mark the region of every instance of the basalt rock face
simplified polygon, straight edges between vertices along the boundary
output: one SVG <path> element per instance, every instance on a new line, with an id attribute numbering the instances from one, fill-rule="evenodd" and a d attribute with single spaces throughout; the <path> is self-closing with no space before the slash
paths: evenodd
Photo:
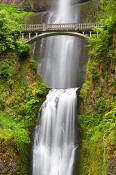
<path id="1" fill-rule="evenodd" d="M 19 0 L 1 0 L 1 3 L 6 4 L 10 4 L 10 3 L 14 4 L 18 7 L 24 9 L 28 11 L 44 11 L 48 9 L 49 9 L 50 5 L 53 0 L 21 0 L 23 1 Z M 78 3 L 82 3 L 87 1 L 89 0 L 72 0 L 73 5 L 74 4 Z"/>
<path id="2" fill-rule="evenodd" d="M 34 0 L 22 0 L 24 1 L 16 0 L 2 0 L 1 2 L 4 4 L 8 4 L 12 3 L 16 5 L 17 7 L 27 10 L 31 11 L 46 10 L 48 7 L 51 1 L 52 0 L 38 0 L 40 1 Z"/>

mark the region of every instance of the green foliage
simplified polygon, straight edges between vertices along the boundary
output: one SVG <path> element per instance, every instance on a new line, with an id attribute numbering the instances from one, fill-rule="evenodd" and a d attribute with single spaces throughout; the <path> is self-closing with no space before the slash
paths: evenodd
<path id="1" fill-rule="evenodd" d="M 0 78 L 2 81 L 6 81 L 10 78 L 14 76 L 15 72 L 14 68 L 10 66 L 11 62 L 11 61 L 7 59 L 8 60 L 1 61 L 0 68 Z"/>
<path id="2" fill-rule="evenodd" d="M 78 118 L 79 123 L 83 125 L 85 127 L 90 126 L 88 127 L 97 126 L 98 125 L 101 119 L 98 113 L 96 112 L 92 113 L 91 115 L 87 114 L 89 115 L 85 114 L 79 115 Z"/>
<path id="3" fill-rule="evenodd" d="M 37 91 L 37 95 L 41 95 L 45 93 L 47 88 L 48 89 L 50 88 L 44 83 L 40 83 L 39 88 L 40 89 L 37 89 L 36 93 Z"/>
<path id="4" fill-rule="evenodd" d="M 100 118 L 100 114 L 96 112 L 92 112 L 88 114 L 86 113 L 81 114 L 78 118 L 78 122 L 80 123 L 81 127 L 81 138 L 82 140 L 81 145 L 81 149 L 79 153 L 79 157 L 81 161 L 80 163 L 79 174 L 94 174 L 99 175 L 99 173 L 105 175 L 106 173 L 106 164 L 105 160 L 109 159 L 115 151 L 116 137 L 115 133 L 116 127 L 116 105 L 114 104 L 112 104 L 112 110 L 109 111 L 111 112 L 105 112 L 106 111 L 106 107 L 101 108 L 102 110 L 102 119 Z M 99 99 L 99 104 L 97 109 L 104 104 L 104 100 L 103 99 Z M 103 109 L 104 110 L 104 116 L 103 113 Z M 100 173 L 99 171 L 100 169 Z"/>
<path id="5" fill-rule="evenodd" d="M 5 106 L 5 99 L 1 98 L 3 99 L 0 99 L 0 110 L 4 110 Z"/>
<path id="6" fill-rule="evenodd" d="M 18 56 L 22 59 L 26 59 L 28 56 L 29 58 L 31 47 L 29 44 L 24 44 L 20 41 L 21 42 L 17 41 L 17 52 Z"/>
<path id="7" fill-rule="evenodd" d="M 31 69 L 35 71 L 36 72 L 37 72 L 38 62 L 36 61 L 32 58 L 30 61 L 30 65 Z"/>
<path id="8" fill-rule="evenodd" d="M 89 38 L 88 43 L 89 43 L 88 46 L 92 48 L 90 50 L 89 53 L 89 57 L 93 60 L 98 61 L 99 64 L 104 64 L 105 68 L 107 69 L 110 64 L 114 58 L 114 54 L 113 47 L 112 48 L 113 42 L 112 44 L 113 40 L 113 32 L 115 32 L 116 26 L 116 16 L 113 14 L 114 15 L 110 16 L 106 19 L 102 19 L 100 22 L 102 23 L 103 27 L 99 29 L 100 28 L 94 28 L 94 31 L 99 33 L 99 37 L 97 38 L 96 34 L 93 34 L 91 38 Z"/>
<path id="9" fill-rule="evenodd" d="M 7 11 L 3 10 L 0 10 L 0 54 L 2 54 L 8 50 L 13 49 L 13 50 L 15 49 L 15 45 L 16 31 L 14 33 L 14 27 L 17 28 L 17 33 L 21 32 L 20 31 L 18 26 L 17 23 L 13 25 L 13 21 L 12 21 L 8 19 L 8 15 Z"/>
<path id="10" fill-rule="evenodd" d="M 99 82 L 100 76 L 99 72 L 95 69 L 97 68 L 94 68 L 92 64 L 89 65 L 89 70 L 91 74 L 91 79 L 94 81 Z"/>
<path id="11" fill-rule="evenodd" d="M 3 5 L 5 4 L 0 4 L 0 10 L 5 10 L 9 15 L 9 19 L 11 17 L 12 20 L 16 22 L 16 21 L 21 24 L 22 24 L 22 21 L 23 17 L 28 13 L 16 7 L 15 5 L 11 4 L 7 4 Z"/>
<path id="12" fill-rule="evenodd" d="M 0 91 L 1 95 L 0 100 L 0 140 L 3 139 L 5 144 L 10 140 L 14 144 L 13 148 L 17 153 L 14 152 L 13 157 L 16 153 L 18 160 L 15 160 L 17 166 L 17 170 L 15 170 L 17 174 L 28 174 L 29 161 L 30 132 L 35 125 L 36 121 L 36 117 L 38 110 L 42 103 L 45 97 L 47 87 L 41 82 L 41 78 L 35 74 L 37 65 L 35 61 L 29 58 L 30 51 L 31 49 L 29 45 L 23 45 L 22 41 L 19 38 L 21 34 L 21 25 L 23 17 L 26 13 L 12 5 L 0 5 L 0 55 L 1 59 L 0 64 Z M 6 168 L 7 174 L 10 171 Z M 5 167 L 2 172 L 3 174 L 5 171 Z M 18 58 L 22 59 L 20 62 Z M 8 149 L 11 145 L 8 145 Z"/>
<path id="13" fill-rule="evenodd" d="M 78 117 L 78 121 L 81 127 L 80 132 L 81 130 L 81 140 L 79 154 L 79 175 L 98 175 L 115 174 L 114 169 L 113 171 L 114 166 L 112 162 L 114 161 L 115 154 L 116 150 L 116 137 L 115 133 L 116 129 L 116 89 L 115 70 L 113 74 L 110 71 L 115 69 L 116 64 L 115 57 L 114 53 L 115 45 L 113 41 L 114 37 L 114 33 L 116 32 L 116 0 L 100 0 L 99 9 L 100 9 L 95 19 L 100 19 L 98 22 L 102 23 L 103 27 L 99 29 L 94 27 L 94 31 L 99 33 L 99 37 L 94 33 L 88 41 L 88 45 L 90 48 L 89 55 L 89 59 L 87 67 L 86 80 L 80 92 L 81 104 L 80 114 Z"/>
<path id="14" fill-rule="evenodd" d="M 97 101 L 94 101 L 93 105 L 95 109 L 96 109 L 98 113 L 102 115 L 103 113 L 104 115 L 104 113 L 107 109 L 106 105 L 107 107 L 106 103 L 106 99 L 104 97 L 100 97 L 95 100 Z"/>
<path id="15" fill-rule="evenodd" d="M 106 19 L 110 17 L 108 16 L 116 16 L 116 12 L 115 14 L 116 10 L 116 1 L 114 0 L 100 0 L 100 5 L 99 6 L 100 10 L 97 14 L 98 19 Z"/>
<path id="16" fill-rule="evenodd" d="M 9 76 L 9 67 L 8 63 L 4 61 L 4 62 L 1 63 L 0 68 L 0 78 L 3 79 L 7 80 Z"/>
<path id="17" fill-rule="evenodd" d="M 38 107 L 39 99 L 29 99 L 31 100 L 26 103 L 22 103 L 21 109 L 25 115 L 30 115 L 28 114 L 32 113 L 32 111 L 36 109 Z"/>
<path id="18" fill-rule="evenodd" d="M 10 169 L 13 169 L 14 174 L 29 174 L 29 163 L 30 151 L 29 153 L 30 145 L 30 135 L 32 130 L 36 123 L 37 118 L 36 117 L 38 110 L 42 103 L 45 97 L 48 88 L 42 81 L 39 75 L 36 74 L 37 62 L 29 57 L 30 51 L 31 49 L 29 45 L 23 45 L 22 41 L 20 40 L 22 19 L 26 13 L 12 5 L 0 5 L 0 59 L 1 57 L 0 66 L 0 95 L 1 93 L 0 100 L 0 142 L 3 141 L 4 145 L 7 145 L 6 150 L 10 155 L 9 149 L 13 152 L 10 163 L 5 156 L 4 159 L 7 163 L 7 165 L 10 164 Z M 9 174 L 9 168 L 5 163 L 5 168 L 1 169 L 0 172 Z M 15 163 L 15 168 L 12 162 L 12 158 Z"/>
<path id="19" fill-rule="evenodd" d="M 29 150 L 30 146 L 30 134 L 37 121 L 37 117 L 36 116 L 41 105 L 44 99 L 47 92 L 47 88 L 49 88 L 40 80 L 42 79 L 38 76 L 30 65 L 30 59 L 32 58 L 29 58 L 20 62 L 15 52 L 10 55 L 10 52 L 7 56 L 7 58 L 3 59 L 4 60 L 0 62 L 0 94 L 1 94 L 0 99 L 0 139 L 4 140 L 4 143 L 7 143 L 9 139 L 10 141 L 16 145 L 12 147 L 16 150 L 17 157 L 18 155 L 18 160 L 16 160 L 17 168 L 16 173 L 23 174 L 28 174 L 29 160 L 28 161 L 30 154 Z M 10 145 L 9 144 L 8 149 Z M 4 80 L 3 78 L 4 75 Z"/>
<path id="20" fill-rule="evenodd" d="M 11 116 L 5 113 L 0 113 L 0 126 L 1 128 L 6 130 L 6 131 L 11 133 L 11 137 L 15 138 L 14 139 L 14 143 L 16 144 L 17 148 L 19 151 L 23 151 L 24 145 L 25 144 L 29 144 L 30 142 L 29 134 L 27 130 L 25 128 L 24 122 L 22 119 L 20 122 L 15 121 L 14 117 L 11 114 Z M 5 138 L 3 134 L 3 136 L 0 136 L 4 138 L 7 139 L 7 137 Z"/>
<path id="21" fill-rule="evenodd" d="M 24 114 L 29 121 L 31 119 L 32 121 L 33 112 L 35 115 L 35 110 L 37 114 L 39 104 L 41 103 L 41 100 L 46 93 L 46 89 L 49 87 L 47 86 L 43 83 L 40 83 L 39 86 L 39 88 L 35 89 L 34 90 L 32 86 L 29 87 L 26 97 L 25 101 L 22 103 L 21 104 L 21 108 L 20 110 L 22 114 L 23 112 L 23 116 Z M 34 99 L 33 97 L 34 94 Z"/>
<path id="22" fill-rule="evenodd" d="M 115 80 L 111 80 L 110 79 L 109 84 L 110 87 L 115 86 L 116 88 L 116 81 Z"/>
<path id="23" fill-rule="evenodd" d="M 99 38 L 96 38 L 96 35 L 94 35 L 90 38 L 88 42 L 89 42 L 89 45 L 87 46 L 91 47 L 92 47 L 92 48 L 89 53 L 90 58 L 93 60 L 97 60 L 99 64 L 101 64 L 105 63 L 105 67 L 108 68 L 109 65 L 114 58 L 114 54 L 113 49 L 111 45 L 112 43 L 111 44 L 112 40 L 112 36 L 110 32 L 110 31 L 103 29 L 99 29 Z"/>
<path id="24" fill-rule="evenodd" d="M 23 58 L 29 56 L 30 46 L 28 45 L 23 45 L 21 41 L 18 41 L 21 34 L 21 26 L 22 20 L 26 12 L 24 12 L 19 9 L 18 9 L 13 5 L 1 5 L 0 3 L 0 55 L 5 54 L 10 50 L 17 50 L 17 53 L 19 57 Z"/>
<path id="25" fill-rule="evenodd" d="M 23 128 L 19 128 L 17 127 L 15 131 L 14 129 L 14 135 L 13 133 L 14 137 L 14 144 L 15 142 L 18 150 L 18 151 L 22 151 L 23 153 L 24 149 L 24 145 L 27 144 L 31 143 L 30 142 L 29 132 L 25 129 Z"/>

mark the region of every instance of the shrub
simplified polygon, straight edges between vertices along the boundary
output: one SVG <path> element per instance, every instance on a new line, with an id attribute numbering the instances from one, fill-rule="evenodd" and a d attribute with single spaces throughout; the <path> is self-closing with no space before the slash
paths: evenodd
<path id="1" fill-rule="evenodd" d="M 2 111 L 5 107 L 5 99 L 1 98 L 0 101 L 0 108 Z"/>
<path id="2" fill-rule="evenodd" d="M 28 131 L 23 128 L 18 128 L 17 126 L 16 131 L 15 129 L 13 134 L 14 136 L 14 143 L 15 143 L 18 150 L 19 151 L 24 151 L 24 146 L 25 144 L 29 144 L 30 143 L 30 139 Z"/>
<path id="3" fill-rule="evenodd" d="M 91 63 L 87 66 L 89 66 L 89 70 L 91 74 L 90 75 L 92 80 L 96 82 L 98 82 L 100 79 L 100 75 L 98 71 L 93 65 L 93 63 Z"/>
<path id="4" fill-rule="evenodd" d="M 88 40 L 88 47 L 92 48 L 91 49 L 89 52 L 89 55 L 92 60 L 97 60 L 99 64 L 104 64 L 104 66 L 108 69 L 109 66 L 111 62 L 114 58 L 114 54 L 113 50 L 112 45 L 113 36 L 114 28 L 116 28 L 116 19 L 112 16 L 107 19 L 103 20 L 102 19 L 102 23 L 103 27 L 99 29 L 100 28 L 94 28 L 94 31 L 99 33 L 99 37 L 97 39 L 95 34 L 93 34 Z"/>
<path id="5" fill-rule="evenodd" d="M 110 80 L 109 82 L 109 86 L 112 87 L 112 86 L 116 86 L 116 81 L 114 80 Z"/>
<path id="6" fill-rule="evenodd" d="M 37 70 L 38 64 L 37 60 L 36 62 L 33 58 L 30 60 L 30 68 L 36 72 Z"/>
<path id="7" fill-rule="evenodd" d="M 31 46 L 29 44 L 25 44 L 25 45 L 21 43 L 23 42 L 17 42 L 17 47 L 18 45 L 17 50 L 17 52 L 18 56 L 22 59 L 26 59 L 30 54 Z"/>
<path id="8" fill-rule="evenodd" d="M 10 81 L 10 77 L 11 79 L 15 74 L 15 69 L 12 65 L 12 61 L 11 61 L 7 59 L 3 61 L 2 60 L 0 67 L 0 79 L 3 81 L 8 81 L 6 80 Z"/>
<path id="9" fill-rule="evenodd" d="M 89 114 L 83 114 L 78 116 L 78 119 L 79 123 L 83 125 L 83 127 L 90 127 L 97 126 L 99 123 L 101 119 L 99 114 L 96 112 L 92 112 L 94 113 L 87 115 Z"/>
<path id="10" fill-rule="evenodd" d="M 39 89 L 36 90 L 38 91 L 36 91 L 38 95 L 41 95 L 46 93 L 46 89 L 48 88 L 49 90 L 49 87 L 44 83 L 40 83 L 39 85 Z"/>
<path id="11" fill-rule="evenodd" d="M 23 112 L 23 113 L 27 115 L 28 114 L 30 114 L 38 107 L 39 99 L 32 99 L 26 103 L 22 103 L 21 105 L 21 109 Z"/>
<path id="12" fill-rule="evenodd" d="M 102 118 L 104 114 L 107 109 L 106 100 L 104 97 L 100 97 L 97 99 L 96 100 L 93 104 L 94 107 L 97 111 L 100 116 L 101 114 L 101 118 Z"/>
<path id="13" fill-rule="evenodd" d="M 24 16 L 27 13 L 25 12 L 24 12 L 17 8 L 13 5 L 4 5 L 0 4 L 0 55 L 4 54 L 10 50 L 15 50 L 16 48 L 16 42 L 19 37 L 21 34 L 21 26 L 22 20 Z M 27 48 L 23 49 L 24 50 L 23 52 L 25 51 L 26 53 Z"/>
<path id="14" fill-rule="evenodd" d="M 10 115 L 10 116 L 6 113 L 0 113 L 0 127 L 4 129 L 9 133 L 11 133 L 11 137 L 13 138 L 14 142 L 16 145 L 18 151 L 22 151 L 24 147 L 25 144 L 29 144 L 30 142 L 29 134 L 27 130 L 25 129 L 24 120 L 19 121 L 21 120 L 18 121 L 18 123 L 16 119 L 15 121 L 15 116 Z M 3 137 L 4 139 L 4 134 Z"/>
<path id="15" fill-rule="evenodd" d="M 0 66 L 0 78 L 6 80 L 8 79 L 9 75 L 9 66 L 7 62 L 3 61 Z"/>

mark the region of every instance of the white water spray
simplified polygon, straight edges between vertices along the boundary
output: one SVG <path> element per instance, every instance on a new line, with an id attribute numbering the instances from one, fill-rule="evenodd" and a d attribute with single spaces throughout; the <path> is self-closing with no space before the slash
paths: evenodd
<path id="1" fill-rule="evenodd" d="M 69 88 L 76 87 L 77 85 L 77 72 L 79 63 L 80 51 L 79 42 L 77 42 L 81 40 L 71 36 L 54 36 L 46 39 L 45 49 L 44 52 L 44 56 L 41 58 L 38 70 L 42 75 L 43 80 L 51 87 L 54 88 Z M 74 8 L 71 4 L 72 0 L 57 0 L 56 4 L 55 5 L 54 10 L 52 9 L 49 14 L 48 23 L 53 24 L 71 23 L 75 23 L 79 22 L 79 15 L 77 12 L 78 7 Z M 41 47 L 43 47 L 43 42 L 41 42 Z M 45 39 L 42 40 L 45 41 Z"/>
<path id="2" fill-rule="evenodd" d="M 43 80 L 52 88 L 72 88 L 70 89 L 54 89 L 50 90 L 48 95 L 39 112 L 38 118 L 39 122 L 35 129 L 35 135 L 33 149 L 33 170 L 32 175 L 73 175 L 74 163 L 75 158 L 75 154 L 77 146 L 75 142 L 76 138 L 75 137 L 76 133 L 75 128 L 77 96 L 76 92 L 77 89 L 71 87 L 76 87 L 76 75 L 79 63 L 78 64 L 79 58 L 78 60 L 79 54 L 79 45 L 78 40 L 73 37 L 69 36 L 59 36 L 55 37 L 51 37 L 47 39 L 42 41 L 42 48 L 45 41 L 45 55 L 41 60 L 39 69 L 42 75 Z M 73 23 L 78 21 L 77 15 L 72 8 L 71 4 L 71 0 L 57 0 L 56 5 L 57 9 L 50 11 L 48 23 Z M 76 54 L 74 54 L 74 50 L 76 50 Z"/>
<path id="3" fill-rule="evenodd" d="M 47 97 L 41 108 L 40 112 L 41 118 L 41 123 L 36 127 L 35 132 L 36 133 L 34 142 L 33 159 L 33 175 L 72 175 L 75 156 L 75 153 L 77 146 L 75 143 L 75 125 L 76 105 L 77 101 L 76 94 L 77 89 L 68 89 L 64 90 L 62 89 L 56 90 L 58 89 L 52 89 L 47 96 Z"/>

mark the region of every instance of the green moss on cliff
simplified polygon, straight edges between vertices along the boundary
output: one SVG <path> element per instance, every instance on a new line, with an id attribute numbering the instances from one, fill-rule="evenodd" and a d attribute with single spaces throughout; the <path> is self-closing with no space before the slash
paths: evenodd
<path id="1" fill-rule="evenodd" d="M 78 5 L 80 9 L 80 18 L 82 23 L 90 22 L 94 22 L 98 19 L 96 17 L 97 13 L 100 9 L 99 4 L 100 0 L 88 0 L 88 1 Z"/>
<path id="2" fill-rule="evenodd" d="M 78 120 L 80 124 L 81 128 L 80 132 L 81 136 L 81 140 L 79 154 L 79 175 L 103 175 L 110 174 L 115 175 L 116 173 L 115 167 L 116 161 L 116 137 L 115 133 L 116 129 L 116 35 L 115 31 L 116 27 L 116 22 L 115 13 L 108 18 L 103 20 L 103 29 L 94 29 L 100 32 L 98 40 L 94 34 L 88 41 L 91 48 L 89 52 L 89 58 L 87 66 L 86 79 L 80 92 L 81 105 L 80 108 L 80 114 Z M 105 18 L 105 13 L 103 17 Z"/>
<path id="3" fill-rule="evenodd" d="M 29 160 L 30 154 L 29 150 L 30 146 L 30 135 L 32 132 L 32 130 L 36 123 L 36 116 L 39 108 L 45 98 L 47 85 L 46 87 L 44 83 L 43 83 L 40 77 L 36 74 L 35 69 L 33 71 L 32 62 L 32 58 L 29 58 L 23 61 L 20 61 L 18 57 L 17 57 L 15 53 L 10 53 L 4 58 L 2 57 L 3 61 L 0 62 L 0 67 L 2 73 L 3 71 L 5 76 L 1 76 L 0 81 L 0 95 L 1 93 L 0 100 L 0 138 L 2 145 L 2 146 L 7 145 L 5 152 L 6 152 L 4 159 L 2 158 L 4 153 L 2 151 L 0 157 L 2 160 L 2 164 L 1 175 L 4 171 L 5 168 L 8 174 L 28 174 Z M 9 147 L 11 147 L 11 145 L 12 145 L 11 154 L 12 152 L 14 156 L 12 158 L 13 162 L 15 159 L 15 163 L 14 172 L 10 173 L 12 169 L 9 169 L 9 159 L 10 153 L 9 151 L 9 156 L 7 156 Z M 5 69 L 1 69 L 1 68 L 6 65 L 7 70 Z M 7 166 L 5 166 L 4 162 L 4 161 L 7 162 Z M 13 144 L 8 144 L 7 144 L 8 142 Z"/>
<path id="4" fill-rule="evenodd" d="M 30 170 L 30 159 L 31 155 L 30 151 L 31 135 L 34 127 L 36 123 L 37 118 L 36 118 L 38 110 L 42 103 L 45 98 L 47 91 L 47 87 L 42 81 L 40 76 L 36 73 L 37 67 L 37 62 L 30 57 L 30 45 L 24 45 L 20 39 L 20 35 L 21 33 L 20 29 L 21 21 L 25 14 L 18 9 L 12 5 L 6 6 L 0 5 L 0 39 L 1 37 L 0 44 L 0 77 L 0 109 L 0 174 L 2 175 L 6 174 L 11 175 L 28 175 Z"/>

